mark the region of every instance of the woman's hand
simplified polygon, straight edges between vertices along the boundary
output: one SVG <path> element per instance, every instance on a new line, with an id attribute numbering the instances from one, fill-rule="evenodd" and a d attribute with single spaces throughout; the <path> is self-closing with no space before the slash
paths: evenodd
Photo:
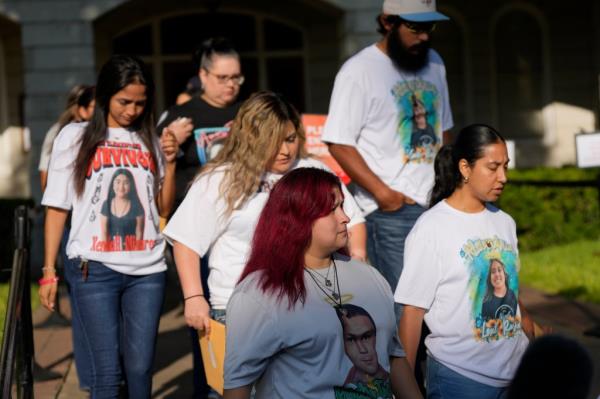
<path id="1" fill-rule="evenodd" d="M 195 296 L 197 297 L 192 297 L 186 300 L 184 306 L 184 315 L 187 325 L 196 329 L 200 332 L 204 331 L 208 334 L 210 334 L 210 307 L 206 299 L 202 296 Z"/>
<path id="2" fill-rule="evenodd" d="M 55 309 L 55 305 L 58 283 L 57 281 L 50 283 L 46 283 L 40 286 L 38 292 L 41 304 L 50 311 L 53 312 Z M 51 279 L 55 277 L 54 275 L 50 276 L 51 275 L 44 275 L 43 279 L 48 280 L 46 279 Z"/>
<path id="3" fill-rule="evenodd" d="M 170 123 L 166 128 L 174 134 L 179 145 L 183 144 L 192 133 L 193 128 L 192 119 L 184 117 L 179 117 Z"/>
<path id="4" fill-rule="evenodd" d="M 160 143 L 161 149 L 165 157 L 166 163 L 174 163 L 179 149 L 179 145 L 177 141 L 176 137 L 172 131 L 168 128 L 164 128 L 162 134 L 160 138 Z"/>

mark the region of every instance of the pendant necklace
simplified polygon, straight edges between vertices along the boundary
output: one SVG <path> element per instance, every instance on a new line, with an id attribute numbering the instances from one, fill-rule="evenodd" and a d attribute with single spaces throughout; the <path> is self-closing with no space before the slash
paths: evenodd
<path id="1" fill-rule="evenodd" d="M 332 282 L 329 278 L 330 271 L 332 266 L 333 262 L 330 262 L 329 266 L 328 266 L 326 275 L 324 276 L 319 272 L 315 269 L 312 269 L 311 272 L 313 272 L 317 274 L 325 281 L 325 285 L 328 287 L 332 287 Z"/>
<path id="2" fill-rule="evenodd" d="M 331 284 L 333 288 L 327 287 L 329 286 L 324 287 L 322 286 L 309 268 L 305 267 L 304 268 L 308 273 L 314 282 L 317 287 L 321 290 L 336 308 L 342 306 L 341 293 L 338 276 L 337 270 L 337 266 L 333 257 L 331 259 L 333 264 L 334 274 L 334 281 L 335 285 Z M 328 288 L 331 292 L 326 292 Z"/>

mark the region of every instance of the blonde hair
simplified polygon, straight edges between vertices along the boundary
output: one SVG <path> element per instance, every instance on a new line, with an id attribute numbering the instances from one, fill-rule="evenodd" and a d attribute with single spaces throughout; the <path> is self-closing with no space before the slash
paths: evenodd
<path id="1" fill-rule="evenodd" d="M 222 165 L 226 165 L 225 174 L 219 188 L 220 196 L 225 200 L 227 207 L 225 213 L 229 214 L 234 210 L 239 209 L 252 195 L 258 191 L 262 176 L 274 159 L 288 133 L 285 128 L 287 121 L 291 122 L 296 130 L 299 146 L 297 158 L 302 158 L 307 156 L 304 146 L 305 142 L 305 133 L 298 113 L 292 105 L 278 94 L 267 91 L 261 91 L 254 94 L 243 103 L 232 124 L 229 135 L 224 144 L 223 148 L 216 157 L 212 160 L 200 171 L 199 176 L 210 173 Z"/>

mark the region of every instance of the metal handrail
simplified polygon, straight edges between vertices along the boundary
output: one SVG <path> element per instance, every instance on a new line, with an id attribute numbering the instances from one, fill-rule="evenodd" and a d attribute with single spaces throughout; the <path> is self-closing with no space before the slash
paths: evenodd
<path id="1" fill-rule="evenodd" d="M 13 390 L 13 380 L 16 380 L 16 389 L 17 397 L 26 399 L 33 398 L 33 334 L 30 293 L 29 246 L 29 236 L 30 226 L 27 206 L 19 206 L 15 211 L 15 246 L 4 330 L 4 334 L 0 351 L 0 390 L 2 398 L 11 398 Z"/>

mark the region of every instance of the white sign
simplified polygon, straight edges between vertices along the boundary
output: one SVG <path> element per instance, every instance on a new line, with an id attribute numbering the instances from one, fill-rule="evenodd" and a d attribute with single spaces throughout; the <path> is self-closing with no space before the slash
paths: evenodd
<path id="1" fill-rule="evenodd" d="M 515 142 L 512 140 L 506 140 L 507 154 L 508 152 L 509 161 L 508 168 L 511 169 L 515 169 L 516 167 L 516 161 Z"/>
<path id="2" fill-rule="evenodd" d="M 577 166 L 581 168 L 600 167 L 600 131 L 595 133 L 584 133 L 575 135 L 575 139 L 577 159 Z"/>

